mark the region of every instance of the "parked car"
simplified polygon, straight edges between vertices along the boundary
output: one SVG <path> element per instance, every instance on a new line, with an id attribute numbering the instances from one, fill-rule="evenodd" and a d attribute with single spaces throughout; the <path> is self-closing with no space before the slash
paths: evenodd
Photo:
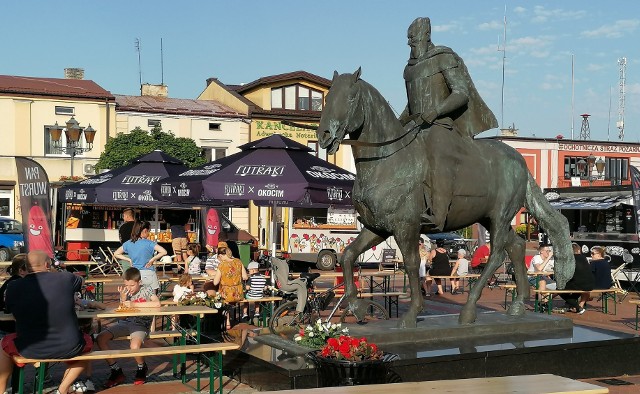
<path id="1" fill-rule="evenodd" d="M 462 236 L 458 234 L 454 233 L 438 233 L 434 234 L 428 234 L 427 236 L 433 244 L 435 242 L 438 247 L 442 247 L 446 249 L 448 254 L 451 259 L 456 259 L 458 250 L 463 249 L 467 250 L 467 244 Z"/>
<path id="2" fill-rule="evenodd" d="M 0 261 L 10 261 L 15 255 L 24 251 L 24 242 L 22 224 L 18 221 L 10 218 L 0 217 Z"/>

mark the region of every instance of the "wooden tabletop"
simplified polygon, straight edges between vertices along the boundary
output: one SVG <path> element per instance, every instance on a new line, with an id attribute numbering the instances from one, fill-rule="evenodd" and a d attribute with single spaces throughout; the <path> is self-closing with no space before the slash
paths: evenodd
<path id="1" fill-rule="evenodd" d="M 329 387 L 313 389 L 297 390 L 265 391 L 260 394 L 309 394 L 313 393 L 322 394 L 362 393 L 371 394 L 386 394 L 390 393 L 399 394 L 405 393 L 409 394 L 422 393 L 452 393 L 499 394 L 516 393 L 520 394 L 563 393 L 574 393 L 595 394 L 610 393 L 607 388 L 551 374 L 544 374 L 540 375 L 530 375 L 484 378 L 430 381 L 382 384 L 355 386 Z"/>
<path id="2" fill-rule="evenodd" d="M 88 260 L 90 261 L 60 261 L 60 264 L 66 266 L 77 266 L 79 265 L 86 266 L 97 265 L 101 263 L 97 263 L 99 262 Z"/>
<path id="3" fill-rule="evenodd" d="M 208 281 L 213 280 L 213 276 L 196 275 L 192 275 L 192 281 L 195 282 L 204 282 Z M 180 278 L 179 276 L 167 276 L 165 277 L 160 275 L 158 278 L 159 282 L 178 282 Z"/>
<path id="4" fill-rule="evenodd" d="M 455 275 L 428 275 L 432 278 L 437 279 L 444 279 L 451 278 L 453 279 L 458 278 L 462 279 L 467 278 L 478 278 L 482 275 L 478 274 L 469 274 L 465 275 L 459 275 L 461 276 Z"/>
<path id="5" fill-rule="evenodd" d="M 106 283 L 123 282 L 124 280 L 122 276 L 116 275 L 112 275 L 114 276 L 108 276 L 92 277 L 85 279 L 85 283 Z"/>
<path id="6" fill-rule="evenodd" d="M 137 311 L 117 312 L 112 308 L 104 310 L 94 309 L 89 309 L 81 310 L 76 312 L 78 318 L 83 319 L 87 319 L 91 318 L 95 319 L 116 318 L 143 316 L 160 316 L 183 315 L 195 315 L 216 314 L 219 310 L 203 306 L 191 305 L 187 306 L 177 305 L 169 305 L 153 308 L 137 308 Z M 13 314 L 0 313 L 0 321 L 10 321 L 14 320 Z"/>

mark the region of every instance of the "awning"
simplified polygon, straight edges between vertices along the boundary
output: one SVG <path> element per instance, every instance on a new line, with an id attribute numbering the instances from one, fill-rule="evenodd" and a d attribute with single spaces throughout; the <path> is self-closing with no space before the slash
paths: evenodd
<path id="1" fill-rule="evenodd" d="M 560 196 L 556 193 L 547 193 L 546 196 L 551 206 L 557 209 L 592 209 L 601 210 L 610 208 L 622 204 L 631 204 L 631 195 L 605 196 Z"/>

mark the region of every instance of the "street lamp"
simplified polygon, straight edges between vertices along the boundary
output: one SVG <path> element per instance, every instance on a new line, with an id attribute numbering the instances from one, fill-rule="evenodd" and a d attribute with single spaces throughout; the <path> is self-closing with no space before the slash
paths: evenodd
<path id="1" fill-rule="evenodd" d="M 587 178 L 590 185 L 596 180 L 600 178 L 604 172 L 605 162 L 601 157 L 596 160 L 596 157 L 591 153 L 586 159 L 582 158 L 577 162 L 577 168 L 582 178 Z M 596 176 L 592 175 L 594 166 L 598 174 Z"/>
<path id="2" fill-rule="evenodd" d="M 71 156 L 71 176 L 73 179 L 73 169 L 74 159 L 76 155 L 92 150 L 95 136 L 96 130 L 92 128 L 90 124 L 85 128 L 80 127 L 76 119 L 72 116 L 66 123 L 66 129 L 56 123 L 48 129 L 53 143 L 52 149 L 60 153 L 64 153 Z M 61 137 L 63 130 L 65 133 L 66 141 L 66 145 L 62 145 Z M 83 133 L 86 141 L 86 146 L 82 147 L 81 140 L 82 135 Z"/>

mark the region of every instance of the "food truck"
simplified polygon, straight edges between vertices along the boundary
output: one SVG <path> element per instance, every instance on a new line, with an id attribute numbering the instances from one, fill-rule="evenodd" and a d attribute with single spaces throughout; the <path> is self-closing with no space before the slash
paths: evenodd
<path id="1" fill-rule="evenodd" d="M 282 250 L 289 254 L 289 260 L 305 262 L 315 264 L 319 269 L 332 271 L 347 246 L 356 239 L 362 227 L 357 219 L 357 214 L 354 208 L 334 207 L 328 208 L 287 208 L 283 209 L 282 219 L 285 224 L 282 236 Z M 358 263 L 373 263 L 378 264 L 383 261 L 383 250 L 398 250 L 394 239 L 391 237 L 380 244 L 373 247 L 359 256 Z"/>
<path id="2" fill-rule="evenodd" d="M 592 246 L 603 246 L 609 258 L 612 268 L 620 266 L 625 259 L 633 258 L 633 263 L 626 268 L 640 268 L 640 245 L 636 225 L 637 219 L 632 197 L 631 185 L 619 185 L 602 187 L 576 187 L 553 189 L 545 189 L 545 196 L 552 206 L 560 211 L 568 219 L 570 230 L 571 240 L 581 246 L 583 254 L 588 255 Z"/>

